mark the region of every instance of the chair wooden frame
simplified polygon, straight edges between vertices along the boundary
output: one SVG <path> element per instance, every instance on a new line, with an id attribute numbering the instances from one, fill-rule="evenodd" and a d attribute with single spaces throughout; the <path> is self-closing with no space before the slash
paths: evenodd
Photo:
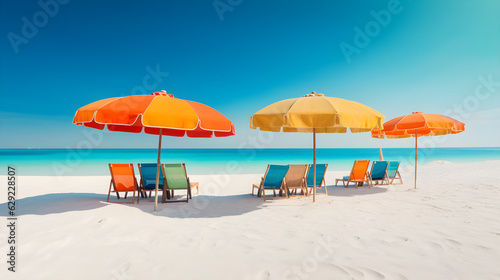
<path id="1" fill-rule="evenodd" d="M 261 181 L 259 185 L 255 184 L 253 184 L 252 189 L 252 195 L 255 188 L 258 188 L 257 196 L 259 197 L 262 195 L 264 199 L 265 202 L 266 200 L 265 189 L 266 190 L 273 190 L 274 197 L 276 197 L 276 190 L 280 190 L 279 195 L 281 196 L 283 192 L 284 192 L 287 199 L 288 199 L 288 191 L 285 178 L 286 176 L 284 177 L 280 188 L 265 188 L 264 183 L 270 167 L 270 165 L 268 165 L 264 176 L 262 178 L 261 176 Z M 271 198 L 274 199 L 284 199 L 279 197 L 277 198 Z M 267 200 L 270 200 L 269 197 Z"/>
<path id="2" fill-rule="evenodd" d="M 109 164 L 109 166 L 111 177 L 109 189 L 107 198 L 107 202 L 109 202 L 110 195 L 112 192 L 117 194 L 117 199 L 121 199 L 119 193 L 121 192 L 125 192 L 124 199 L 126 199 L 128 194 L 128 192 L 132 192 L 130 190 L 126 191 L 120 190 L 118 190 L 115 182 L 114 174 L 112 169 L 113 165 L 120 165 L 118 164 Z M 114 203 L 130 203 L 135 204 L 135 192 L 137 191 L 138 194 L 137 199 L 138 205 L 139 203 L 139 190 L 137 182 L 134 171 L 133 164 L 127 164 L 130 166 L 132 170 L 132 175 L 134 179 L 134 189 L 132 190 L 133 194 L 133 197 L 132 202 L 125 202 L 127 201 L 121 202 L 111 202 Z M 113 190 L 111 189 L 113 186 Z"/>
<path id="3" fill-rule="evenodd" d="M 373 161 L 372 164 L 370 171 L 368 173 L 369 178 L 373 187 L 374 183 L 374 182 L 378 185 L 380 181 L 381 183 L 379 184 L 389 184 L 389 179 L 387 174 L 388 166 L 389 168 L 389 163 L 387 160 L 387 165 L 385 170 L 384 175 L 382 179 L 373 179 L 372 176 L 374 166 L 376 161 Z"/>
<path id="4" fill-rule="evenodd" d="M 400 163 L 402 162 L 398 161 L 398 166 L 396 170 L 395 176 L 392 178 L 388 177 L 388 184 L 393 184 L 394 180 L 399 180 L 401 185 L 402 183 L 403 185 L 403 181 L 401 175 L 399 171 Z M 390 161 L 389 162 L 390 164 Z"/>
<path id="5" fill-rule="evenodd" d="M 294 196 L 298 196 L 297 194 L 297 190 L 301 189 L 301 193 L 300 196 L 305 196 L 308 194 L 307 185 L 307 178 L 308 166 L 309 165 L 306 164 L 302 165 L 289 165 L 290 167 L 285 177 L 286 184 L 286 188 L 288 193 L 288 197 Z M 294 186 L 292 182 L 298 180 L 295 178 L 288 178 L 292 176 L 293 176 L 292 172 L 294 172 L 291 167 L 297 167 L 295 168 L 303 167 L 303 174 L 299 174 L 297 175 L 301 175 L 300 183 L 295 185 Z M 292 195 L 293 191 L 295 193 Z"/>
<path id="6" fill-rule="evenodd" d="M 168 182 L 167 177 L 165 173 L 164 167 L 165 163 L 161 165 L 161 169 L 163 173 L 163 177 L 164 181 L 163 185 L 162 202 L 163 203 L 185 202 L 189 202 L 189 199 L 192 199 L 191 189 L 192 189 L 189 177 L 188 178 L 186 168 L 184 163 L 179 164 L 184 168 L 184 171 L 186 176 L 187 186 L 185 189 L 183 188 L 170 188 Z M 170 200 L 174 195 L 174 190 L 182 190 L 186 190 L 187 192 L 186 200 Z"/>
<path id="7" fill-rule="evenodd" d="M 324 190 L 324 193 L 320 193 L 316 192 L 316 195 L 328 195 L 325 178 L 327 169 L 328 169 L 328 164 L 325 164 L 325 171 L 321 180 L 317 186 L 316 185 L 316 189 L 321 189 L 323 186 Z M 307 195 L 310 195 L 313 191 L 313 186 L 309 187 L 307 183 L 307 178 L 309 174 L 309 172 L 313 172 L 313 165 L 309 165 L 308 171 L 306 175 L 306 180 L 307 192 L 308 190 Z"/>
<path id="8" fill-rule="evenodd" d="M 140 175 L 139 186 L 139 191 L 140 195 L 144 198 L 147 198 L 148 196 L 146 192 L 150 191 L 149 192 L 149 198 L 151 198 L 151 193 L 155 190 L 146 190 L 144 185 L 143 178 L 144 178 L 142 172 L 141 167 L 141 163 L 138 163 L 138 167 Z M 160 171 L 161 173 L 161 170 Z"/>
<path id="9" fill-rule="evenodd" d="M 368 172 L 369 160 L 357 160 L 359 161 L 355 161 L 350 173 L 348 179 L 340 178 L 341 179 L 336 179 L 335 186 L 337 186 L 339 181 L 342 181 L 343 185 L 347 188 L 348 187 L 350 183 L 354 183 L 356 188 L 359 186 L 361 187 L 365 181 L 368 185 L 370 189 L 371 187 L 371 181 L 370 181 Z M 353 179 L 353 172 L 355 167 L 358 162 L 368 162 L 367 169 L 365 172 L 363 179 Z"/>

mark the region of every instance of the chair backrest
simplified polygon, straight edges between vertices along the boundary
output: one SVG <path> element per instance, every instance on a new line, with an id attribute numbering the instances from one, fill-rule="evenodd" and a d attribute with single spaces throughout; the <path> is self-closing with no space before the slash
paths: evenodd
<path id="1" fill-rule="evenodd" d="M 305 178 L 307 170 L 308 165 L 289 165 L 290 167 L 285 177 L 286 183 L 288 187 L 298 187 L 302 186 L 304 178 Z"/>
<path id="2" fill-rule="evenodd" d="M 395 178 L 397 172 L 400 165 L 400 161 L 390 161 L 388 165 L 388 168 L 387 173 L 389 178 Z"/>
<path id="3" fill-rule="evenodd" d="M 328 165 L 326 164 L 316 164 L 316 184 L 317 186 L 320 185 L 324 177 Z M 314 174 L 314 166 L 313 164 L 309 165 L 309 166 L 307 178 L 307 184 L 308 186 L 312 186 L 314 182 L 313 181 L 314 177 L 313 172 Z"/>
<path id="4" fill-rule="evenodd" d="M 370 173 L 371 175 L 371 179 L 376 180 L 384 179 L 388 166 L 388 161 L 373 161 L 372 168 Z"/>
<path id="5" fill-rule="evenodd" d="M 135 188 L 135 183 L 136 183 L 134 171 L 133 164 L 109 164 L 109 167 L 112 179 L 114 183 L 115 190 L 120 191 L 133 191 Z"/>
<path id="6" fill-rule="evenodd" d="M 364 179 L 369 166 L 370 160 L 357 160 L 359 161 L 355 161 L 352 169 L 350 175 L 350 180 L 362 180 Z"/>
<path id="7" fill-rule="evenodd" d="M 139 163 L 138 165 L 141 177 L 141 180 L 146 190 L 147 189 L 155 189 L 156 185 L 156 183 L 157 163 Z M 163 175 L 161 170 L 160 169 L 159 176 L 159 186 L 161 187 L 163 184 Z"/>
<path id="8" fill-rule="evenodd" d="M 264 187 L 279 188 L 281 188 L 282 182 L 286 175 L 290 167 L 291 166 L 285 165 L 268 165 L 268 167 L 267 171 L 265 175 L 264 183 Z"/>
<path id="9" fill-rule="evenodd" d="M 187 180 L 187 176 L 185 166 L 184 164 L 163 164 L 161 165 L 162 167 L 163 175 L 166 180 L 169 189 L 187 189 L 188 187 Z"/>

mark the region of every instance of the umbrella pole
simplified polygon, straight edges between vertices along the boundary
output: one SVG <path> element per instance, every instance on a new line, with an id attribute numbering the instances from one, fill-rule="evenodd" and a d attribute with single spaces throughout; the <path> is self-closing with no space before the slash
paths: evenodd
<path id="1" fill-rule="evenodd" d="M 160 127 L 159 140 L 158 150 L 157 167 L 156 181 L 155 190 L 155 198 L 154 211 L 157 211 L 158 197 L 159 180 L 160 164 L 161 147 L 162 137 L 162 130 Z"/>
<path id="2" fill-rule="evenodd" d="M 418 137 L 417 130 L 415 130 L 415 176 L 414 189 L 416 189 L 417 179 L 417 146 L 418 148 L 417 144 L 417 141 Z"/>
<path id="3" fill-rule="evenodd" d="M 313 128 L 313 203 L 315 202 L 316 190 L 316 135 L 315 128 Z"/>

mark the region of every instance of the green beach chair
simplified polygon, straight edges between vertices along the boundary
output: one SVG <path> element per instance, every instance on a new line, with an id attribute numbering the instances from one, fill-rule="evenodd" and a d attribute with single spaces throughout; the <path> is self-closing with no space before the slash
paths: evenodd
<path id="1" fill-rule="evenodd" d="M 162 203 L 173 202 L 187 202 L 191 198 L 192 200 L 191 189 L 191 185 L 186 171 L 185 164 L 184 163 L 180 164 L 161 164 L 164 179 L 163 186 Z M 177 200 L 167 201 L 167 199 L 173 198 L 174 190 L 187 190 L 187 195 L 186 200 Z"/>
<path id="2" fill-rule="evenodd" d="M 149 190 L 149 197 L 151 197 L 151 193 L 155 190 L 156 186 L 157 163 L 138 163 L 138 167 L 141 177 L 139 186 L 139 190 L 143 198 L 144 197 L 147 197 L 146 191 L 147 193 Z M 158 187 L 161 191 L 163 187 L 163 175 L 160 169 L 159 176 L 159 185 Z"/>
<path id="3" fill-rule="evenodd" d="M 389 181 L 387 176 L 388 162 L 389 161 L 373 161 L 371 170 L 368 174 L 369 179 L 370 179 L 372 186 L 374 182 L 377 184 L 389 184 Z"/>
<path id="4" fill-rule="evenodd" d="M 260 197 L 261 193 L 264 198 L 264 201 L 266 201 L 265 190 L 273 190 L 274 196 L 276 196 L 276 190 L 280 190 L 280 193 L 285 192 L 286 198 L 288 198 L 288 191 L 286 187 L 285 177 L 290 167 L 291 166 L 285 165 L 268 165 L 265 175 L 261 179 L 260 185 L 253 184 L 252 193 L 254 188 L 258 188 L 258 193 L 256 194 Z"/>
<path id="5" fill-rule="evenodd" d="M 388 183 L 391 184 L 393 184 L 394 180 L 399 180 L 401 185 L 402 183 L 403 185 L 403 181 L 399 171 L 400 161 L 389 161 L 387 173 L 389 181 Z"/>
<path id="6" fill-rule="evenodd" d="M 324 188 L 324 193 L 315 193 L 318 194 L 323 194 L 327 195 L 327 191 L 325 179 L 326 169 L 327 171 L 328 164 L 316 164 L 316 189 L 321 189 L 321 186 L 325 187 Z M 314 173 L 313 167 L 314 168 L 313 164 L 310 164 L 308 170 L 307 179 L 308 195 L 312 192 L 313 188 L 314 180 L 313 182 L 314 177 L 313 173 Z"/>

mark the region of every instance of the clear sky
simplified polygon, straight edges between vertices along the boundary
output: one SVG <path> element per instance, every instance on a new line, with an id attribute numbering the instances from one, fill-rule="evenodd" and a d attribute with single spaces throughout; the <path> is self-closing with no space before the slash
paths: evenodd
<path id="1" fill-rule="evenodd" d="M 500 1 L 494 0 L 400 0 L 368 1 L 358 0 L 328 1 L 199 0 L 168 1 L 21 0 L 0 2 L 0 94 L 0 148 L 75 148 L 89 137 L 86 133 L 99 131 L 72 125 L 72 118 L 78 108 L 99 99 L 165 90 L 179 98 L 201 102 L 215 108 L 234 122 L 237 136 L 211 139 L 165 138 L 164 145 L 168 147 L 310 147 L 312 139 L 310 134 L 264 133 L 249 129 L 249 118 L 256 111 L 278 100 L 298 97 L 313 91 L 366 104 L 384 114 L 387 120 L 416 111 L 448 115 L 466 123 L 466 132 L 433 140 L 429 145 L 444 146 L 500 146 Z M 354 134 L 319 134 L 318 147 L 412 147 L 413 140 L 373 140 L 368 133 Z M 144 134 L 133 134 L 103 131 L 98 137 L 94 147 L 157 147 L 157 137 Z"/>

